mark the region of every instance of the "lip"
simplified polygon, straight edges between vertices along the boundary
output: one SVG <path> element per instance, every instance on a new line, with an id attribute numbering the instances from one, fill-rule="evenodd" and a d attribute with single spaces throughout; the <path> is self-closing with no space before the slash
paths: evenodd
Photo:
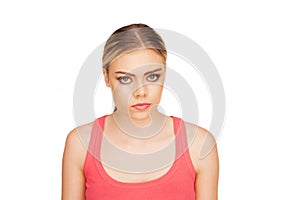
<path id="1" fill-rule="evenodd" d="M 140 103 L 130 106 L 138 110 L 145 110 L 152 104 L 148 103 Z"/>

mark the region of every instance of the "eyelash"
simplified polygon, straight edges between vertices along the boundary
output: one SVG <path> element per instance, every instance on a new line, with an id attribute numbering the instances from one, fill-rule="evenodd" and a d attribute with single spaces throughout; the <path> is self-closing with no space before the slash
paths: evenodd
<path id="1" fill-rule="evenodd" d="M 120 76 L 122 77 L 118 77 L 117 80 L 122 84 L 127 84 L 131 83 L 132 79 L 130 77 L 126 76 Z M 127 78 L 131 80 L 129 83 L 125 83 L 121 81 L 125 78 Z"/>
<path id="2" fill-rule="evenodd" d="M 130 84 L 132 82 L 132 78 L 128 76 L 120 76 L 122 77 L 118 77 L 117 80 L 122 84 Z M 154 82 L 158 80 L 159 79 L 161 75 L 159 74 L 151 74 L 145 78 L 147 79 L 147 80 L 151 82 Z M 121 81 L 125 78 L 130 80 L 130 82 L 126 83 Z M 154 80 L 149 80 L 148 78 L 152 76 L 154 76 L 157 78 Z"/>
<path id="3" fill-rule="evenodd" d="M 149 80 L 150 82 L 154 82 L 158 80 L 160 78 L 160 74 L 151 74 L 148 76 L 146 77 L 148 78 L 152 76 L 155 76 L 157 78 L 154 80 Z M 148 80 L 148 79 L 147 78 L 147 80 Z"/>

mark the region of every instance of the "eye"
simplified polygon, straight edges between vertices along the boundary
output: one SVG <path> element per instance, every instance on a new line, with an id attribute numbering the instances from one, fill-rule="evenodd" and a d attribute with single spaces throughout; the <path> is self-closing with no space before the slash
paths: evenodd
<path id="1" fill-rule="evenodd" d="M 132 79 L 130 77 L 126 76 L 120 76 L 122 77 L 118 77 L 117 80 L 122 84 L 128 84 L 132 82 Z"/>
<path id="2" fill-rule="evenodd" d="M 149 75 L 146 79 L 149 81 L 153 82 L 158 80 L 160 76 L 160 74 L 153 74 Z"/>

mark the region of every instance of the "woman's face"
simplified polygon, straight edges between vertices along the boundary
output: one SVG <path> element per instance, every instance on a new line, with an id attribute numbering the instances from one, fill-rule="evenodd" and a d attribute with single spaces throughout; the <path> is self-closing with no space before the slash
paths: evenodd
<path id="1" fill-rule="evenodd" d="M 129 114 L 132 119 L 140 120 L 148 118 L 151 111 L 155 111 L 160 101 L 162 93 L 165 76 L 165 66 L 163 57 L 153 50 L 147 49 L 137 50 L 121 56 L 111 63 L 109 67 L 109 73 L 104 72 L 106 85 L 112 89 L 114 102 L 117 108 L 118 112 L 126 113 Z"/>

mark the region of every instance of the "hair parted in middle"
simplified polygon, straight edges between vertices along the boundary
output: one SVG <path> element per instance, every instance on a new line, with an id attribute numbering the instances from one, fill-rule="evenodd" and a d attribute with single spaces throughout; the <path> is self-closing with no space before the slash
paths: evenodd
<path id="1" fill-rule="evenodd" d="M 104 49 L 102 60 L 102 65 L 105 70 L 109 73 L 109 65 L 115 60 L 122 55 L 136 50 L 145 49 L 151 49 L 155 51 L 161 56 L 166 64 L 167 55 L 167 51 L 164 42 L 159 34 L 152 28 L 145 24 L 133 24 L 122 27 L 113 32 L 106 42 Z"/>

